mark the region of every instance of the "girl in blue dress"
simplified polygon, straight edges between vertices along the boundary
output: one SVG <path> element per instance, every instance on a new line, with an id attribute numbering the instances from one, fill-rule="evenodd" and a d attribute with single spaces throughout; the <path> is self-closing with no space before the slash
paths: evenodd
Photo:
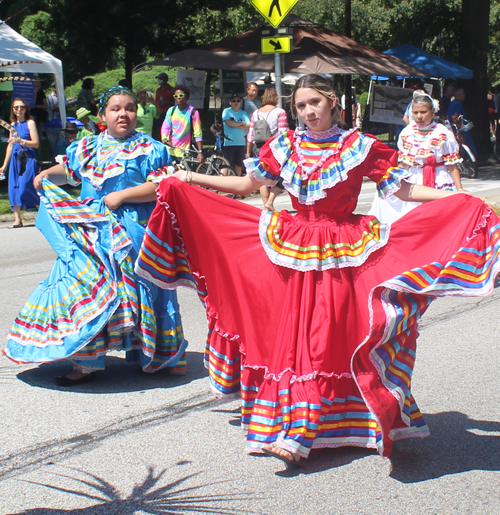
<path id="1" fill-rule="evenodd" d="M 39 140 L 35 122 L 31 117 L 29 106 L 25 100 L 16 97 L 12 103 L 10 119 L 17 133 L 15 136 L 11 135 L 8 142 L 4 162 L 0 170 L 0 176 L 4 176 L 6 170 L 9 169 L 8 189 L 9 199 L 14 215 L 14 224 L 8 228 L 19 228 L 24 226 L 21 215 L 21 209 L 33 209 L 39 205 L 39 199 L 33 184 L 37 169 L 36 150 L 39 145 Z"/>
<path id="2" fill-rule="evenodd" d="M 40 191 L 41 203 L 36 225 L 44 234 L 59 256 L 49 276 L 32 294 L 16 319 L 9 334 L 8 346 L 3 352 L 11 359 L 20 363 L 39 363 L 68 359 L 73 362 L 73 371 L 68 375 L 56 378 L 57 385 L 66 386 L 91 381 L 96 371 L 104 368 L 105 353 L 114 348 L 127 350 L 127 360 L 139 360 L 144 372 L 153 372 L 167 366 L 174 375 L 186 373 L 185 351 L 187 344 L 183 337 L 176 293 L 159 289 L 148 281 L 137 277 L 133 270 L 147 222 L 155 205 L 156 182 L 163 176 L 171 160 L 165 146 L 144 134 L 135 132 L 137 116 L 137 100 L 131 90 L 116 86 L 104 94 L 100 102 L 100 114 L 108 129 L 97 136 L 92 135 L 72 143 L 67 149 L 67 155 L 56 157 L 58 164 L 36 176 L 35 187 Z M 81 200 L 73 198 L 57 186 L 68 183 L 81 188 Z"/>

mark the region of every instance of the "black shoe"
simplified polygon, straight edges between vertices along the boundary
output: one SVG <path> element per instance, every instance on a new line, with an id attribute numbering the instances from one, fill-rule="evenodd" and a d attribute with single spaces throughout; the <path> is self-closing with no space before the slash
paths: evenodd
<path id="1" fill-rule="evenodd" d="M 77 379 L 72 379 L 66 376 L 59 376 L 54 378 L 56 385 L 66 387 L 70 386 L 74 386 L 80 384 L 88 383 L 94 381 L 95 377 L 95 372 L 92 372 L 81 377 Z"/>

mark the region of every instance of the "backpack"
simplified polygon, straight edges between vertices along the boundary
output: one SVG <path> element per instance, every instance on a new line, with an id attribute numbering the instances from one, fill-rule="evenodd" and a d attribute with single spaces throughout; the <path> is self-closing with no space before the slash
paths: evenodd
<path id="1" fill-rule="evenodd" d="M 267 117 L 265 118 L 260 118 L 258 110 L 257 112 L 257 118 L 254 123 L 253 132 L 253 139 L 256 144 L 262 144 L 266 142 L 272 135 L 270 127 L 267 121 Z M 269 117 L 269 115 L 270 111 L 267 113 Z"/>

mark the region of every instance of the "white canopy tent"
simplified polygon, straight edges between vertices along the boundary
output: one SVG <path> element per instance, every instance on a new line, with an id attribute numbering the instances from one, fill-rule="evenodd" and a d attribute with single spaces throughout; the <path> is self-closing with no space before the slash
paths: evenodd
<path id="1" fill-rule="evenodd" d="M 55 79 L 60 111 L 62 125 L 64 128 L 66 121 L 66 108 L 65 104 L 62 62 L 22 36 L 2 21 L 0 19 L 0 62 L 29 60 L 40 61 L 42 64 L 27 64 L 11 65 L 4 71 L 26 73 L 46 73 L 55 75 Z"/>

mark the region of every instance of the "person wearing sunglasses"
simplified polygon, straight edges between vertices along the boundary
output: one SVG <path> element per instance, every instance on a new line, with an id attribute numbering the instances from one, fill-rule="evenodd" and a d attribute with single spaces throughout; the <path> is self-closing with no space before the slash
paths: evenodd
<path id="1" fill-rule="evenodd" d="M 241 176 L 242 172 L 243 162 L 245 158 L 246 146 L 246 140 L 247 132 L 250 127 L 250 120 L 246 112 L 241 108 L 242 98 L 239 94 L 235 93 L 230 97 L 230 107 L 223 110 L 222 118 L 224 125 L 224 134 L 229 138 L 225 140 L 223 150 L 224 157 L 229 161 L 234 168 L 237 175 Z"/>
<path id="2" fill-rule="evenodd" d="M 201 120 L 199 113 L 196 109 L 188 104 L 190 95 L 190 91 L 188 87 L 182 84 L 175 86 L 173 96 L 175 105 L 168 109 L 161 128 L 161 139 L 163 143 L 184 149 L 189 150 L 194 142 L 198 149 L 198 153 L 197 157 L 201 163 L 206 162 L 202 152 L 203 148 Z M 180 161 L 184 154 L 181 150 L 169 149 L 169 152 L 175 161 Z"/>
<path id="3" fill-rule="evenodd" d="M 8 188 L 9 200 L 14 216 L 14 224 L 8 227 L 11 229 L 24 227 L 21 215 L 21 210 L 36 209 L 39 204 L 39 199 L 33 184 L 38 168 L 36 150 L 39 146 L 39 138 L 35 122 L 32 117 L 28 103 L 24 99 L 15 98 L 11 105 L 10 120 L 12 125 L 16 132 L 11 132 L 8 143 L 3 164 L 0 168 L 0 179 L 8 170 Z"/>

